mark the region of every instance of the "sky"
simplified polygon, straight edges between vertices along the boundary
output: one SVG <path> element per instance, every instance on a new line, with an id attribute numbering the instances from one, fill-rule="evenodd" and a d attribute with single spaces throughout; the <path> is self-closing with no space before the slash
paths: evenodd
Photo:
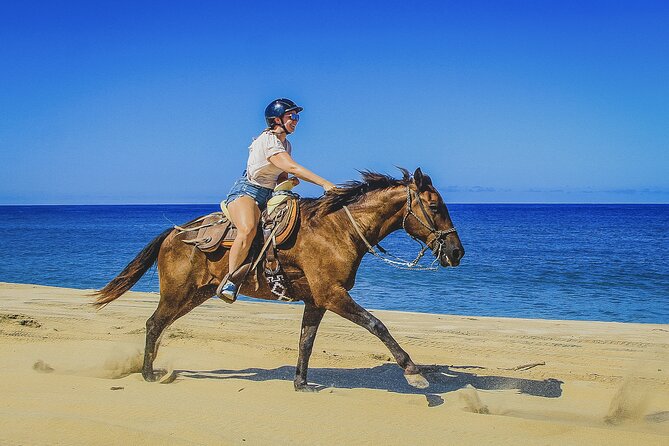
<path id="1" fill-rule="evenodd" d="M 357 178 L 364 169 L 400 176 L 396 165 L 429 173 L 447 203 L 669 203 L 669 2 L 635 1 L 336 1 L 96 2 L 92 1 L 0 1 L 0 204 L 102 204 L 219 203 L 245 168 L 249 142 L 264 129 L 264 106 L 277 97 L 289 97 L 305 108 L 295 134 L 290 137 L 296 161 L 336 184 Z M 304 196 L 320 196 L 321 188 L 301 184 L 296 191 Z"/>

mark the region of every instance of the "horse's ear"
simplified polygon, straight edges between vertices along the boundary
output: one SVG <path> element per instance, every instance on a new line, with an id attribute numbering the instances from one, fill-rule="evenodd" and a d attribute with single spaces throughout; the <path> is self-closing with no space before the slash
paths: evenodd
<path id="1" fill-rule="evenodd" d="M 419 191 L 423 191 L 424 190 L 430 185 L 431 185 L 431 180 L 428 176 L 423 174 L 420 168 L 417 168 L 413 175 L 414 177 L 414 181 Z"/>
<path id="2" fill-rule="evenodd" d="M 432 184 L 431 178 L 427 175 L 423 174 L 420 168 L 417 168 L 414 174 L 414 180 L 417 187 L 419 191 L 424 191 L 428 189 Z"/>
<path id="3" fill-rule="evenodd" d="M 419 166 L 415 171 L 413 175 L 414 181 L 416 185 L 420 188 L 421 182 L 422 184 L 423 176 L 422 172 Z"/>

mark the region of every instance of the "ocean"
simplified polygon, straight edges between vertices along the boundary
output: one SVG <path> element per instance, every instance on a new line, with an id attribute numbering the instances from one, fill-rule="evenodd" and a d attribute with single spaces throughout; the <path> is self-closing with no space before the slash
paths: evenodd
<path id="1" fill-rule="evenodd" d="M 669 205 L 493 204 L 451 204 L 449 210 L 466 251 L 460 267 L 430 271 L 407 271 L 394 269 L 370 255 L 365 255 L 351 295 L 365 308 L 461 315 L 657 323 L 669 323 Z M 114 277 L 153 237 L 174 224 L 179 224 L 216 210 L 216 205 L 94 205 L 90 206 L 0 206 L 0 281 L 97 290 Z M 420 247 L 403 232 L 399 230 L 384 240 L 382 245 L 394 254 L 412 260 Z M 159 289 L 157 275 L 153 267 L 133 289 L 155 292 Z M 426 255 L 426 264 L 433 259 Z"/>

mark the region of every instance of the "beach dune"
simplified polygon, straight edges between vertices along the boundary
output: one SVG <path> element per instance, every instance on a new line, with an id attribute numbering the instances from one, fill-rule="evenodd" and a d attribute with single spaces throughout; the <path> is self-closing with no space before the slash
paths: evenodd
<path id="1" fill-rule="evenodd" d="M 141 376 L 145 321 L 157 307 L 157 294 L 131 292 L 97 312 L 87 291 L 31 285 L 0 283 L 0 444 L 292 444 L 512 444 L 669 445 L 669 325 L 496 318 L 375 311 L 430 381 L 430 388 L 419 390 L 409 386 L 383 344 L 366 331 L 330 313 L 321 325 L 310 364 L 309 381 L 324 386 L 319 393 L 295 393 L 292 382 L 296 360 L 302 305 L 241 301 L 229 306 L 213 298 L 167 328 L 155 366 L 171 371 L 164 383 L 146 383 Z"/>

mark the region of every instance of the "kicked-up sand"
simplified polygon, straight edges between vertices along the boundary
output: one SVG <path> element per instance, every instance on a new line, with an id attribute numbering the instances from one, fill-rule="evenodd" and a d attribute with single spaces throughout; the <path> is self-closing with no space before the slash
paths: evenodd
<path id="1" fill-rule="evenodd" d="M 319 330 L 310 364 L 309 381 L 324 386 L 319 393 L 294 392 L 292 383 L 303 306 L 259 302 L 238 302 L 230 306 L 216 299 L 208 301 L 166 329 L 155 365 L 173 372 L 165 383 L 146 383 L 141 376 L 145 321 L 155 309 L 159 296 L 148 293 L 129 293 L 96 312 L 86 291 L 28 285 L 0 284 L 0 445 L 160 444 L 165 445 L 350 445 L 355 444 L 484 445 L 669 445 L 669 325 L 493 318 L 374 311 L 416 363 L 420 365 L 431 386 L 423 391 L 409 386 L 383 344 L 365 330 L 332 314 L 327 314 Z"/>

